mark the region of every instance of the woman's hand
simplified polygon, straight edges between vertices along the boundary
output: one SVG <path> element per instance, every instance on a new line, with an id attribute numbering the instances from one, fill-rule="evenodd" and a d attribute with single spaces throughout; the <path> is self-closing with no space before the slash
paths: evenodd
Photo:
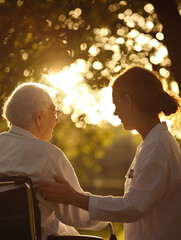
<path id="1" fill-rule="evenodd" d="M 45 199 L 51 201 L 66 204 L 71 204 L 71 198 L 72 200 L 74 193 L 75 195 L 75 191 L 70 185 L 67 181 L 62 178 L 58 176 L 54 176 L 55 182 L 42 181 L 38 181 L 34 182 L 38 185 L 36 188 L 37 191 L 42 194 Z"/>
<path id="2" fill-rule="evenodd" d="M 68 182 L 62 178 L 58 176 L 54 176 L 55 182 L 42 181 L 38 181 L 34 182 L 38 185 L 36 188 L 36 190 L 42 194 L 45 199 L 50 201 L 65 204 L 70 204 L 88 211 L 89 205 L 89 196 L 86 195 L 82 193 L 80 193 L 74 190 Z"/>

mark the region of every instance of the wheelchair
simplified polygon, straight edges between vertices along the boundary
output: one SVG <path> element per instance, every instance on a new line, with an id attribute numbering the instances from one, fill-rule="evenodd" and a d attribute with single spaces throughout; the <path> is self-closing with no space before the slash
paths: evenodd
<path id="1" fill-rule="evenodd" d="M 10 177 L 6 177 L 0 178 L 0 204 L 1 208 L 0 213 L 0 239 L 5 240 L 42 240 L 41 235 L 41 224 L 40 211 L 38 205 L 38 201 L 34 191 L 32 182 L 30 178 L 26 176 L 14 176 Z M 54 236 L 52 235 L 47 237 L 47 240 L 103 240 L 101 237 L 88 235 L 84 235 L 74 236 L 70 235 L 62 236 Z M 110 240 L 116 240 L 116 237 L 113 231 L 112 225 L 110 222 L 109 226 L 110 232 Z"/>

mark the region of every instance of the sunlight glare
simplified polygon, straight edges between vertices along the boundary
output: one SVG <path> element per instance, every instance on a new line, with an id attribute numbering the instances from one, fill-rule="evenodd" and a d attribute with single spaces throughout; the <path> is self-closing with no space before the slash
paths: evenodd
<path id="1" fill-rule="evenodd" d="M 159 72 L 162 77 L 168 78 L 170 76 L 170 72 L 164 68 L 160 68 Z"/>
<path id="2" fill-rule="evenodd" d="M 98 61 L 95 61 L 93 64 L 93 68 L 97 70 L 101 70 L 103 67 L 102 63 Z"/>
<path id="3" fill-rule="evenodd" d="M 139 32 L 137 30 L 133 29 L 129 32 L 129 34 L 128 35 L 132 38 L 134 38 L 138 36 Z"/>
<path id="4" fill-rule="evenodd" d="M 99 52 L 99 49 L 94 45 L 92 45 L 89 49 L 89 51 L 88 51 L 92 56 L 96 56 Z"/>
<path id="5" fill-rule="evenodd" d="M 156 56 L 152 55 L 150 58 L 151 63 L 156 64 L 156 65 L 162 62 L 163 62 L 164 58 L 167 57 L 168 53 L 167 48 L 164 46 L 160 46 L 162 47 L 159 47 L 155 55 Z"/>
<path id="6" fill-rule="evenodd" d="M 77 59 L 76 62 L 76 71 L 79 72 L 84 72 L 86 68 L 86 61 L 82 59 Z"/>
<path id="7" fill-rule="evenodd" d="M 118 15 L 118 19 L 123 20 L 125 16 L 123 13 L 119 13 Z"/>
<path id="8" fill-rule="evenodd" d="M 49 78 L 48 76 L 50 82 L 53 86 L 62 90 L 67 94 L 69 94 L 71 91 L 75 86 L 77 82 L 79 82 L 80 79 L 79 76 L 72 74 L 72 72 L 66 71 L 62 71 L 57 74 L 53 74 L 49 75 Z"/>
<path id="9" fill-rule="evenodd" d="M 177 82 L 176 81 L 172 81 L 171 84 L 171 90 L 177 94 L 178 96 L 179 92 L 179 87 Z"/>
<path id="10" fill-rule="evenodd" d="M 127 5 L 126 1 L 121 1 L 118 3 L 122 6 L 126 6 Z"/>
<path id="11" fill-rule="evenodd" d="M 154 6 L 151 4 L 149 3 L 145 5 L 144 8 L 144 9 L 147 13 L 152 14 L 154 11 Z"/>
<path id="12" fill-rule="evenodd" d="M 142 46 L 138 44 L 135 45 L 135 49 L 138 53 L 139 52 L 142 50 Z"/>
<path id="13" fill-rule="evenodd" d="M 165 46 L 161 46 L 158 50 L 158 54 L 163 56 L 163 57 L 168 55 L 168 52 L 166 47 Z"/>
<path id="14" fill-rule="evenodd" d="M 107 119 L 110 124 L 115 125 L 115 126 L 120 124 L 121 122 L 119 118 L 113 114 L 115 110 L 115 106 L 112 101 L 112 89 L 111 85 L 100 90 L 99 94 L 100 94 L 102 101 L 101 108 L 99 109 L 102 119 Z"/>
<path id="15" fill-rule="evenodd" d="M 69 12 L 69 15 L 73 17 L 73 18 L 77 18 L 81 15 L 82 11 L 80 8 L 76 8 L 76 9 Z"/>
<path id="16" fill-rule="evenodd" d="M 154 39 L 153 38 L 150 42 L 150 45 L 153 47 L 157 48 L 159 45 L 159 44 L 158 40 Z"/>
<path id="17" fill-rule="evenodd" d="M 87 43 L 83 43 L 80 45 L 80 49 L 83 51 L 85 51 L 87 48 Z"/>
<path id="18" fill-rule="evenodd" d="M 120 37 L 118 39 L 117 37 L 116 43 L 120 44 L 124 44 L 125 41 L 124 38 Z"/>
<path id="19" fill-rule="evenodd" d="M 156 38 L 161 41 L 165 38 L 164 37 L 163 33 L 159 32 L 156 34 Z"/>
<path id="20" fill-rule="evenodd" d="M 137 38 L 136 37 L 136 42 L 141 45 L 143 45 L 147 43 L 148 43 L 149 39 L 148 37 L 147 37 L 143 34 L 139 34 Z"/>
<path id="21" fill-rule="evenodd" d="M 115 107 L 112 101 L 112 90 L 111 86 L 104 88 L 100 90 L 94 90 L 90 88 L 88 84 L 85 83 L 82 74 L 83 72 L 87 74 L 87 68 L 86 63 L 83 59 L 79 59 L 74 63 L 69 66 L 71 67 L 67 67 L 62 71 L 55 74 L 51 74 L 46 76 L 47 81 L 57 90 L 57 95 L 59 99 L 61 110 L 66 114 L 71 114 L 72 121 L 74 121 L 77 127 L 85 127 L 85 123 L 90 124 L 100 125 L 105 121 L 110 123 L 113 125 L 118 125 L 121 123 L 118 117 L 113 115 Z M 83 121 L 79 121 L 79 116 L 85 116 Z M 115 64 L 115 61 L 110 61 L 109 64 Z"/>
<path id="22" fill-rule="evenodd" d="M 146 27 L 150 30 L 153 29 L 154 25 L 153 22 L 149 21 L 146 23 Z"/>

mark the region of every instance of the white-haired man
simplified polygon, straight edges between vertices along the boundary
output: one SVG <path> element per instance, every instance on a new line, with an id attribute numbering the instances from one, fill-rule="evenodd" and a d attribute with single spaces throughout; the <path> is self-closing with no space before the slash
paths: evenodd
<path id="1" fill-rule="evenodd" d="M 3 116 L 6 120 L 10 129 L 9 132 L 4 132 L 0 134 L 0 166 L 0 176 L 13 176 L 17 175 L 29 176 L 33 182 L 37 180 L 48 180 L 53 181 L 53 176 L 54 174 L 62 176 L 65 179 L 79 192 L 83 192 L 80 186 L 75 173 L 70 163 L 61 150 L 45 140 L 49 140 L 51 138 L 53 129 L 58 121 L 57 112 L 56 108 L 49 94 L 45 85 L 34 83 L 24 83 L 17 87 L 6 101 L 3 108 Z M 47 201 L 37 193 L 41 215 L 42 239 L 46 239 L 47 236 L 52 234 L 69 235 L 69 234 L 76 235 L 80 233 L 74 228 L 82 228 L 98 230 L 106 226 L 106 224 L 108 223 L 90 220 L 89 215 L 87 212 L 76 207 L 64 205 Z"/>

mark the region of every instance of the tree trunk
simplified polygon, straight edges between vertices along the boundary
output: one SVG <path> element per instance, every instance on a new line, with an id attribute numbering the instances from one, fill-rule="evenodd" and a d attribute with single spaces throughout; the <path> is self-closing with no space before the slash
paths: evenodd
<path id="1" fill-rule="evenodd" d="M 181 90 L 181 66 L 180 62 L 181 54 L 181 17 L 178 12 L 175 0 L 151 0 L 151 3 L 154 5 L 156 13 L 158 14 L 161 24 L 162 22 L 163 28 L 164 40 L 165 44 L 167 47 L 172 64 L 171 69 L 172 67 L 173 75 L 179 86 L 180 92 Z"/>

